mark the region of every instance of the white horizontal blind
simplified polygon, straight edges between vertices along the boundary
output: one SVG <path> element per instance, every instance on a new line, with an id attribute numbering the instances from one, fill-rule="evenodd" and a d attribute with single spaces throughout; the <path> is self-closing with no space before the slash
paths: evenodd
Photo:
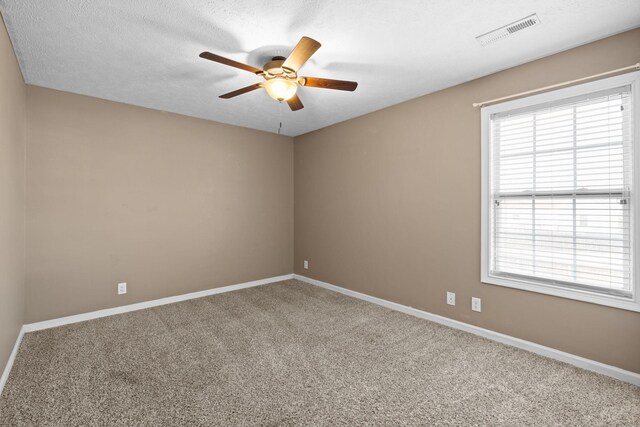
<path id="1" fill-rule="evenodd" d="M 519 110 L 499 113 L 491 115 L 491 200 L 489 269 L 491 275 L 512 278 L 549 285 L 584 289 L 600 293 L 629 297 L 632 293 L 632 191 L 632 135 L 631 86 L 627 86 L 564 100 L 551 104 L 529 107 Z"/>

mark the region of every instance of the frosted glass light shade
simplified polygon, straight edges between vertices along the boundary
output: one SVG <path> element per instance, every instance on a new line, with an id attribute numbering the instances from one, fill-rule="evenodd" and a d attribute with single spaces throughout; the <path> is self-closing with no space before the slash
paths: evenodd
<path id="1" fill-rule="evenodd" d="M 289 99 L 295 95 L 298 86 L 296 82 L 292 80 L 288 80 L 283 78 L 278 77 L 266 81 L 263 85 L 268 94 L 273 98 L 279 101 L 285 101 Z"/>

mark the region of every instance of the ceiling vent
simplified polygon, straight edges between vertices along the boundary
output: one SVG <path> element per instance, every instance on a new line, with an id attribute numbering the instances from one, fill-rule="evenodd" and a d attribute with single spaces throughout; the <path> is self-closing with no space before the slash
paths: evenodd
<path id="1" fill-rule="evenodd" d="M 481 45 L 485 46 L 508 37 L 515 33 L 539 24 L 541 23 L 536 13 L 531 15 L 512 23 L 497 29 L 476 37 L 476 38 Z"/>

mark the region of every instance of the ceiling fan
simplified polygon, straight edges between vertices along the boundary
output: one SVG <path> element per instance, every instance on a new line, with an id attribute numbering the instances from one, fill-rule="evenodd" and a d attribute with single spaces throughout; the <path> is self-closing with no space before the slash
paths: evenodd
<path id="1" fill-rule="evenodd" d="M 305 36 L 301 39 L 287 58 L 276 56 L 261 69 L 232 60 L 209 52 L 202 52 L 199 56 L 205 59 L 248 71 L 264 78 L 266 82 L 261 82 L 224 94 L 219 98 L 228 99 L 263 87 L 271 97 L 279 101 L 286 101 L 293 112 L 302 109 L 303 105 L 296 93 L 298 86 L 302 86 L 349 91 L 354 91 L 357 86 L 357 82 L 298 76 L 298 71 L 311 56 L 320 48 L 321 44 L 315 40 Z"/>

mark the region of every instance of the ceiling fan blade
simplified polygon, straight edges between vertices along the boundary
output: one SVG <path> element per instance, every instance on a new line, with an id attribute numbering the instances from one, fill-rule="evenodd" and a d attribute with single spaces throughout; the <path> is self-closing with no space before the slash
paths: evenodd
<path id="1" fill-rule="evenodd" d="M 202 58 L 244 70 L 251 72 L 255 74 L 259 74 L 263 73 L 263 70 L 223 57 L 209 52 L 202 52 L 199 56 Z"/>
<path id="2" fill-rule="evenodd" d="M 301 109 L 305 107 L 303 105 L 297 94 L 293 94 L 295 95 L 288 100 L 287 99 L 287 103 L 293 112 Z"/>
<path id="3" fill-rule="evenodd" d="M 283 68 L 287 68 L 295 72 L 297 72 L 308 59 L 320 48 L 321 44 L 315 40 L 305 36 L 303 36 L 289 56 L 282 65 Z"/>
<path id="4" fill-rule="evenodd" d="M 300 79 L 300 83 L 302 86 L 322 88 L 327 89 L 331 89 L 347 91 L 353 91 L 357 88 L 358 84 L 357 82 L 337 80 L 321 78 L 309 77 L 304 77 Z"/>
<path id="5" fill-rule="evenodd" d="M 261 88 L 261 83 L 257 83 L 234 91 L 219 96 L 220 98 L 227 99 L 232 98 L 239 95 L 255 90 Z"/>

